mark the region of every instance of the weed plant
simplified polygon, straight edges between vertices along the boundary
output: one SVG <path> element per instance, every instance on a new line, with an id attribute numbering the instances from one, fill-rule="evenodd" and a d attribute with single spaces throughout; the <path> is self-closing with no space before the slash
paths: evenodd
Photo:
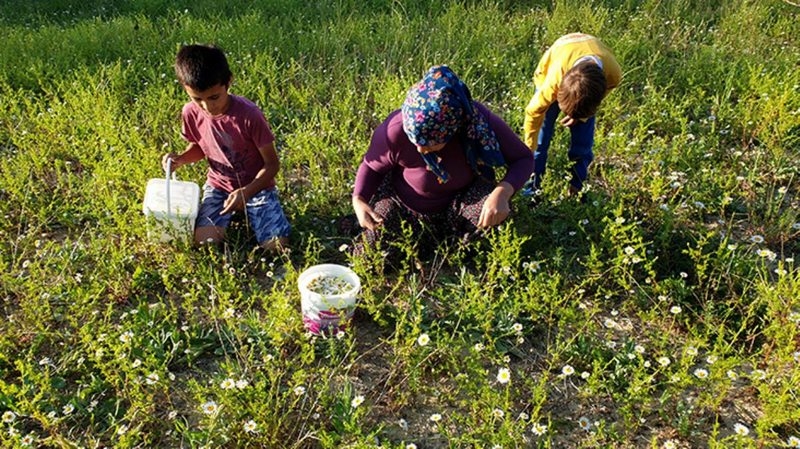
<path id="1" fill-rule="evenodd" d="M 409 1 L 134 1 L 6 0 L 0 12 L 0 217 L 0 414 L 1 447 L 276 447 L 299 448 L 581 447 L 722 448 L 800 447 L 800 212 L 800 70 L 800 8 L 791 1 Z M 565 196 L 567 133 L 557 132 L 541 203 L 532 209 L 525 198 L 515 198 L 513 218 L 472 245 L 445 242 L 437 248 L 421 248 L 413 234 L 357 258 L 346 255 L 350 239 L 338 233 L 334 221 L 348 212 L 355 171 L 375 127 L 401 103 L 406 89 L 433 64 L 449 64 L 478 98 L 520 131 L 537 60 L 555 38 L 575 30 L 598 35 L 614 50 L 624 70 L 623 83 L 605 100 L 598 115 L 594 162 L 583 203 Z M 277 136 L 282 167 L 277 180 L 293 229 L 291 252 L 276 258 L 259 253 L 247 228 L 235 225 L 220 251 L 195 250 L 180 240 L 167 244 L 150 239 L 141 206 L 147 179 L 161 176 L 160 155 L 181 149 L 179 110 L 187 98 L 173 76 L 172 61 L 181 43 L 214 42 L 226 50 L 234 73 L 232 91 L 261 105 Z M 350 264 L 364 284 L 355 317 L 346 331 L 321 338 L 303 332 L 297 277 L 307 266 L 328 262 Z M 202 183 L 204 163 L 180 169 L 179 178 Z"/>

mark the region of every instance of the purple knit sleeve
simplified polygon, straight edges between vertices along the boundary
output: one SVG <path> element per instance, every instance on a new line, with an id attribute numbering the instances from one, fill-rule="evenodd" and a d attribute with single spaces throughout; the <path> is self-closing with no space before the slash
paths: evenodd
<path id="1" fill-rule="evenodd" d="M 380 186 L 386 174 L 390 172 L 394 164 L 389 140 L 387 134 L 388 124 L 397 113 L 393 113 L 380 125 L 375 129 L 368 149 L 357 171 L 354 189 L 353 196 L 359 196 L 368 202 Z"/>
<path id="2" fill-rule="evenodd" d="M 533 170 L 533 153 L 518 136 L 501 118 L 494 114 L 481 104 L 478 104 L 478 108 L 488 120 L 491 128 L 495 133 L 499 142 L 507 167 L 505 177 L 501 180 L 509 183 L 516 191 L 520 189 L 529 178 Z"/>

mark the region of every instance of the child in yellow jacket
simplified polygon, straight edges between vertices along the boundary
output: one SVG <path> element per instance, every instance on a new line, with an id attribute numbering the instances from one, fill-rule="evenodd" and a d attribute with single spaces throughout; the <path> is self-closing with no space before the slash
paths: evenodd
<path id="1" fill-rule="evenodd" d="M 556 120 L 560 112 L 564 111 L 564 117 L 559 123 L 570 128 L 571 142 L 568 157 L 573 162 L 571 179 L 569 183 L 569 194 L 578 194 L 588 174 L 588 167 L 593 159 L 593 146 L 595 126 L 595 113 L 602 100 L 610 90 L 618 86 L 622 77 L 621 69 L 612 52 L 598 38 L 582 33 L 573 33 L 561 37 L 545 52 L 538 64 L 534 74 L 535 93 L 525 109 L 524 136 L 525 142 L 534 153 L 534 173 L 522 194 L 531 195 L 541 188 L 541 181 L 545 171 L 548 151 L 554 132 Z"/>

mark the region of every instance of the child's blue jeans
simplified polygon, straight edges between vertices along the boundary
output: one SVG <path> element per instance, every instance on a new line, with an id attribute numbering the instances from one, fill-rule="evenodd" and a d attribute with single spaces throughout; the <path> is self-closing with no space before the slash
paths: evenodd
<path id="1" fill-rule="evenodd" d="M 594 116 L 584 122 L 579 120 L 569 127 L 571 140 L 568 157 L 573 163 L 570 184 L 577 189 L 581 189 L 588 175 L 588 167 L 593 159 L 593 146 L 595 127 L 595 118 Z M 558 103 L 554 102 L 547 111 L 538 138 L 538 146 L 534 154 L 534 170 L 532 187 L 534 191 L 541 189 L 541 181 L 545 172 L 549 148 L 555 131 L 560 110 Z"/>

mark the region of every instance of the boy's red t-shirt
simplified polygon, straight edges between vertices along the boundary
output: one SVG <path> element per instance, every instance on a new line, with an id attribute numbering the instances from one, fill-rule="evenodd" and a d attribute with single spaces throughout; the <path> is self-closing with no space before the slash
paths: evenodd
<path id="1" fill-rule="evenodd" d="M 229 94 L 230 104 L 226 112 L 218 116 L 211 116 L 195 103 L 189 102 L 182 109 L 182 136 L 189 142 L 198 144 L 204 153 L 209 164 L 207 180 L 211 186 L 229 192 L 249 184 L 263 167 L 264 161 L 258 149 L 273 143 L 275 139 L 268 122 L 260 108 L 251 101 L 243 97 Z M 268 188 L 274 187 L 274 181 Z"/>

